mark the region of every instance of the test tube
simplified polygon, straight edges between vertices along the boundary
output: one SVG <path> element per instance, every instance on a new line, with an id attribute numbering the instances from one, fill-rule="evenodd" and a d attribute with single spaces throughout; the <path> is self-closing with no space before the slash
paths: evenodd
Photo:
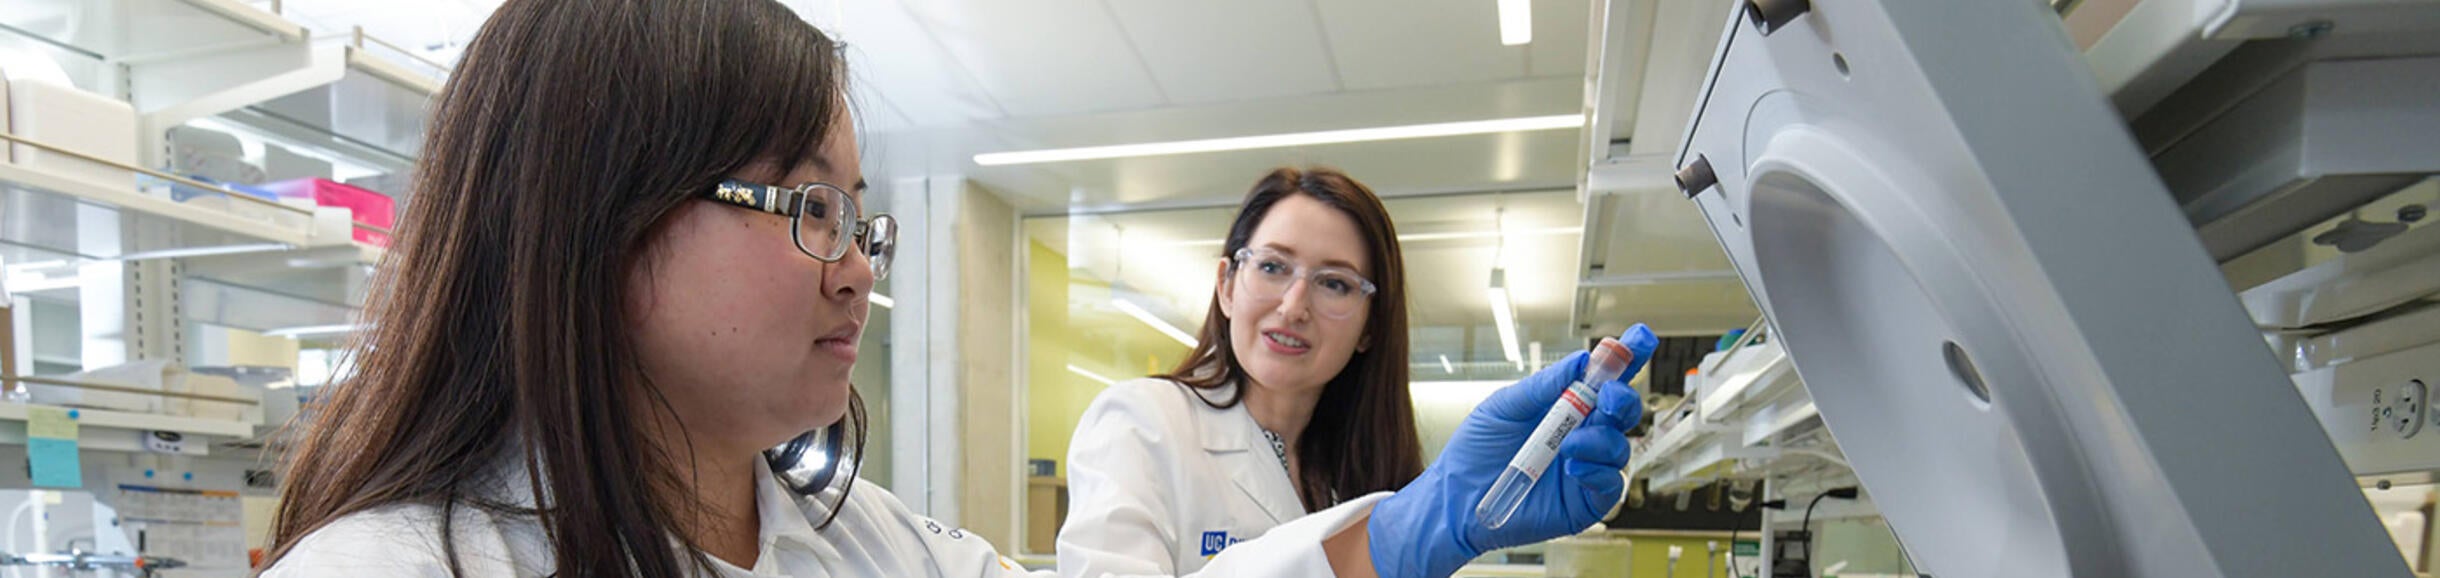
<path id="1" fill-rule="evenodd" d="M 1559 401 L 1555 403 L 1477 507 L 1478 521 L 1490 528 L 1500 528 L 1506 524 L 1554 458 L 1563 439 L 1588 417 L 1598 400 L 1598 387 L 1619 377 L 1634 359 L 1634 354 L 1614 338 L 1604 338 L 1594 349 L 1583 376 L 1568 386 Z"/>

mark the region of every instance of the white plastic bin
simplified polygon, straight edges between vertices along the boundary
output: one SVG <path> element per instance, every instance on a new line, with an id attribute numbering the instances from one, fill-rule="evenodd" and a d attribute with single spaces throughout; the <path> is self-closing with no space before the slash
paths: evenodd
<path id="1" fill-rule="evenodd" d="M 138 162 L 137 116 L 127 103 L 65 86 L 37 80 L 19 80 L 7 84 L 9 128 L 17 136 L 131 166 Z M 135 185 L 134 172 L 24 145 L 14 145 L 14 163 L 106 187 L 132 189 Z"/>

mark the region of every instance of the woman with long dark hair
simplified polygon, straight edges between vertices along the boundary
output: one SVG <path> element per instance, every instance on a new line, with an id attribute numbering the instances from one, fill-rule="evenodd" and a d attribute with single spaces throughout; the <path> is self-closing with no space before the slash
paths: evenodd
<path id="1" fill-rule="evenodd" d="M 867 212 L 838 45 L 772 0 L 509 0 L 482 26 L 436 101 L 410 205 L 365 313 L 366 331 L 352 349 L 357 374 L 332 389 L 307 415 L 288 457 L 264 575 L 278 577 L 998 576 L 1023 573 L 982 540 L 916 515 L 882 489 L 855 478 L 864 417 L 849 381 L 874 282 L 889 272 L 895 221 Z M 1619 496 L 1631 391 L 1605 386 L 1597 412 L 1560 453 L 1570 475 L 1549 475 L 1518 521 L 1496 532 L 1456 517 L 1513 453 L 1569 377 L 1562 366 L 1500 392 L 1460 429 L 1475 449 L 1445 454 L 1424 480 L 1396 493 L 1363 496 L 1239 546 L 1206 569 L 1231 575 L 1445 576 L 1456 568 L 1445 553 L 1562 536 L 1587 526 Z M 807 472 L 794 466 L 814 451 L 831 458 Z"/>
<path id="2" fill-rule="evenodd" d="M 1369 494 L 1399 489 L 1424 470 L 1411 401 L 1405 272 L 1396 230 L 1380 198 L 1362 183 L 1333 168 L 1280 168 L 1259 179 L 1242 202 L 1222 244 L 1214 292 L 1195 348 L 1171 373 L 1116 384 L 1102 392 L 1082 416 L 1069 453 L 1070 512 L 1057 543 L 1060 571 L 1069 577 L 1194 573 L 1216 554 L 1284 523 Z"/>

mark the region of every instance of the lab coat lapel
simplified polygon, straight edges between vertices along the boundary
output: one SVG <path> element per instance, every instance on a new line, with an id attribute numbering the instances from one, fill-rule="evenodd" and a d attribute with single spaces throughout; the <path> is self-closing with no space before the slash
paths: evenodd
<path id="1" fill-rule="evenodd" d="M 1266 515 L 1276 524 L 1302 517 L 1305 513 L 1286 471 L 1242 403 L 1223 410 L 1196 403 L 1202 410 L 1199 420 L 1203 447 L 1227 474 L 1235 486 L 1258 504 Z"/>

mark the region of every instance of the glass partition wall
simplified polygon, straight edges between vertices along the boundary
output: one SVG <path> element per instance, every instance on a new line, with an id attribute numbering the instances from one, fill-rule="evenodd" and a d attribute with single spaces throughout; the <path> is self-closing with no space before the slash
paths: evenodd
<path id="1" fill-rule="evenodd" d="M 1190 350 L 1211 306 L 1225 234 L 1237 211 L 1234 206 L 1036 217 L 1024 220 L 1026 305 L 1024 313 L 1026 452 L 1029 461 L 1024 544 L 1030 553 L 1048 553 L 1065 509 L 1066 454 L 1072 433 L 1085 408 L 1110 384 L 1172 370 Z M 1386 200 L 1406 260 L 1413 399 L 1383 401 L 1414 404 L 1427 459 L 1436 455 L 1460 418 L 1492 390 L 1583 346 L 1569 325 L 1583 211 L 1571 190 L 1403 197 Z M 1493 270 L 1502 270 L 1500 287 L 1493 289 Z"/>

